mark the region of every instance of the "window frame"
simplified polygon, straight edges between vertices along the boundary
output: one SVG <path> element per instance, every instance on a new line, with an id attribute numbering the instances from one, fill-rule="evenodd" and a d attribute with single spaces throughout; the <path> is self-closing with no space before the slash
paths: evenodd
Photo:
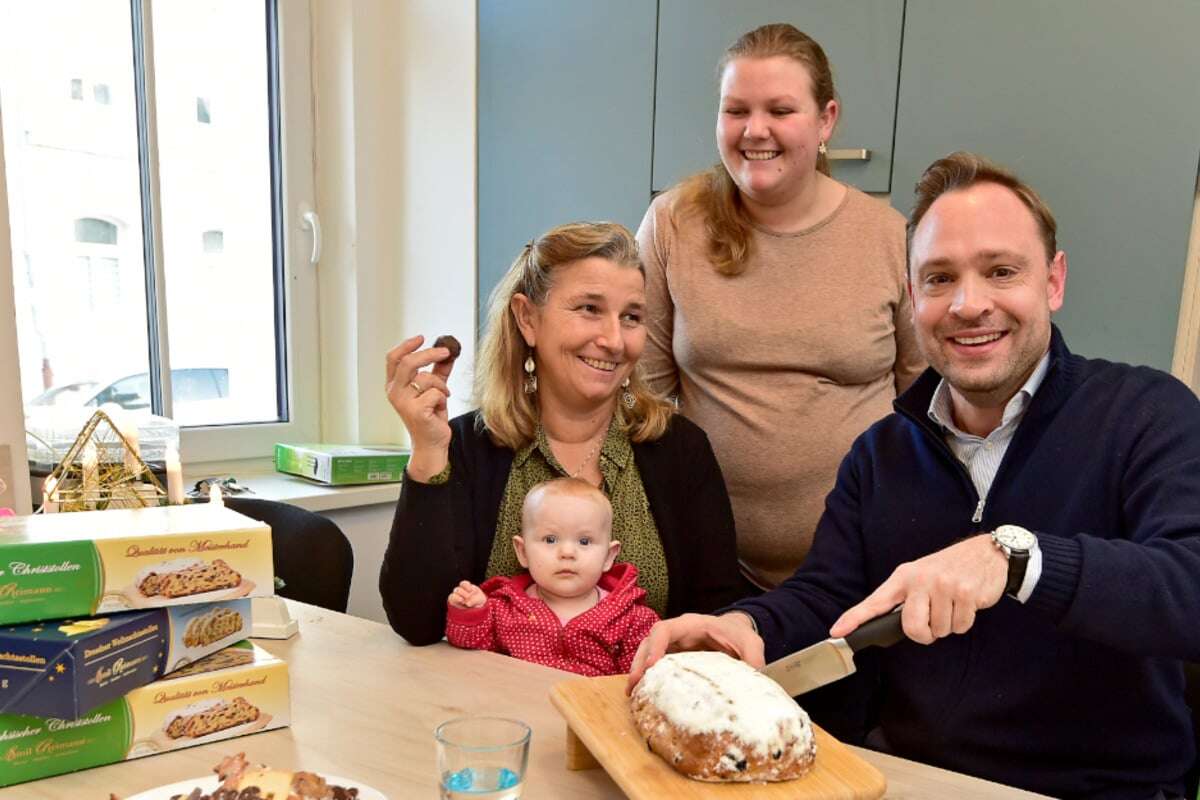
<path id="1" fill-rule="evenodd" d="M 282 302 L 282 332 L 285 382 L 278 402 L 288 421 L 190 427 L 180 430 L 180 458 L 187 464 L 270 457 L 276 442 L 302 442 L 319 440 L 319 393 L 316 280 L 315 269 L 308 261 L 304 232 L 297 223 L 300 204 L 312 204 L 315 196 L 311 60 L 311 21 L 308 3 L 270 1 L 274 22 L 268 14 L 268 39 L 274 34 L 277 48 L 278 117 L 273 124 L 279 132 L 280 152 L 274 155 L 273 179 L 281 194 L 281 219 L 275 220 L 275 245 L 283 250 L 283 286 L 276 280 L 276 302 Z M 142 132 L 145 163 L 143 191 L 151 209 L 150 219 L 143 222 L 147 248 L 153 256 L 154 272 L 148 277 L 147 303 L 158 306 L 155 313 L 160 387 L 165 407 L 169 407 L 171 386 L 162 241 L 157 142 L 153 124 L 147 124 Z M 142 58 L 149 60 L 153 52 L 152 0 L 131 0 L 141 17 Z M 153 69 L 144 69 L 145 121 L 156 120 Z M 306 320 L 315 324 L 296 326 L 294 320 Z"/>
<path id="2" fill-rule="evenodd" d="M 275 442 L 318 442 L 320 426 L 319 353 L 317 330 L 317 269 L 309 263 L 309 234 L 299 226 L 300 209 L 315 206 L 315 171 L 312 64 L 312 23 L 309 3 L 267 0 L 263 10 L 274 9 L 274 21 L 268 13 L 268 36 L 274 35 L 278 54 L 276 76 L 278 111 L 271 127 L 279 132 L 280 152 L 273 155 L 272 180 L 281 197 L 281 212 L 273 222 L 275 246 L 282 251 L 282 275 L 275 285 L 276 303 L 281 303 L 281 348 L 286 378 L 279 400 L 281 410 L 286 410 L 287 421 L 190 427 L 181 430 L 181 459 L 193 469 L 203 469 L 203 463 L 270 458 Z M 146 80 L 140 93 L 146 105 L 139 137 L 143 179 L 143 212 L 144 249 L 154 268 L 147 271 L 146 305 L 154 304 L 155 335 L 150 346 L 159 348 L 150 361 L 157 369 L 165 408 L 169 408 L 171 386 L 164 273 L 157 147 L 154 128 L 155 110 L 154 75 L 151 69 L 134 70 Z M 0 141 L 0 243 L 5 251 L 0 253 L 0 297 L 12 311 L 13 256 L 8 235 L 9 219 L 3 146 Z M 135 39 L 135 58 L 149 60 L 153 54 L 151 0 L 130 0 L 133 25 L 140 26 L 141 51 Z M 6 398 L 0 398 L 0 429 L 9 421 L 23 430 L 23 406 L 18 388 L 15 407 L 10 409 Z M 0 334 L 0 356 L 17 364 L 17 341 Z"/>

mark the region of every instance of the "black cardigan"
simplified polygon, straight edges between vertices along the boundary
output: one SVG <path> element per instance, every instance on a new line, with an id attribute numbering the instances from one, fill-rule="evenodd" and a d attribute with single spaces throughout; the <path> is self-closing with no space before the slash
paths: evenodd
<path id="1" fill-rule="evenodd" d="M 513 450 L 495 445 L 476 423 L 478 414 L 471 412 L 451 420 L 450 479 L 446 484 L 432 485 L 410 480 L 406 473 L 381 571 L 380 586 L 384 607 L 393 629 L 414 645 L 434 644 L 444 636 L 447 597 L 460 580 L 482 583 L 498 523 L 499 510 L 514 456 Z M 737 563 L 734 521 L 724 481 L 706 435 L 696 424 L 676 414 L 664 435 L 653 442 L 632 443 L 633 453 L 662 543 L 669 574 L 667 617 L 691 611 L 705 613 L 734 601 L 743 594 Z"/>

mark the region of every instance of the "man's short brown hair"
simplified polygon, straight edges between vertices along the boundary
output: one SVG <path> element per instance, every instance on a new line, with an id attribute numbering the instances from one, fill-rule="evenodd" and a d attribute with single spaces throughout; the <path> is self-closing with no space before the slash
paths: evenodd
<path id="1" fill-rule="evenodd" d="M 994 183 L 1009 189 L 1023 202 L 1032 213 L 1037 224 L 1046 250 L 1047 260 L 1052 260 L 1057 250 L 1056 237 L 1057 225 L 1052 212 L 1035 190 L 1010 171 L 984 157 L 966 151 L 958 151 L 936 161 L 927 168 L 916 185 L 916 201 L 907 226 L 908 247 L 910 251 L 915 230 L 934 202 L 945 193 L 968 188 L 981 183 Z"/>

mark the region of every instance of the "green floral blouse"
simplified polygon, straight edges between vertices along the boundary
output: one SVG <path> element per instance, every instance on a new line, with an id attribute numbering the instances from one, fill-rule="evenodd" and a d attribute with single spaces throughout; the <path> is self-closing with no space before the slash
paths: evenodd
<path id="1" fill-rule="evenodd" d="M 638 585 L 647 592 L 647 604 L 661 616 L 665 614 L 668 592 L 668 572 L 663 548 L 628 437 L 613 420 L 600 451 L 600 469 L 603 479 L 601 487 L 613 505 L 613 537 L 623 545 L 617 561 L 634 563 L 638 571 Z M 533 441 L 516 452 L 502 499 L 496 533 L 486 572 L 488 579 L 497 575 L 512 575 L 522 571 L 511 538 L 521 533 L 522 505 L 528 490 L 541 481 L 570 476 L 555 457 L 543 429 L 539 426 Z"/>

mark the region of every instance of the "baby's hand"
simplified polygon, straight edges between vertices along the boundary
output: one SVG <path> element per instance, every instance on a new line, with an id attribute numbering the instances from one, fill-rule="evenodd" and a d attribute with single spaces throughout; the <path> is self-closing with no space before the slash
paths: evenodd
<path id="1" fill-rule="evenodd" d="M 464 579 L 453 591 L 448 598 L 448 604 L 454 608 L 467 609 L 482 606 L 486 601 L 486 594 L 477 586 Z"/>

